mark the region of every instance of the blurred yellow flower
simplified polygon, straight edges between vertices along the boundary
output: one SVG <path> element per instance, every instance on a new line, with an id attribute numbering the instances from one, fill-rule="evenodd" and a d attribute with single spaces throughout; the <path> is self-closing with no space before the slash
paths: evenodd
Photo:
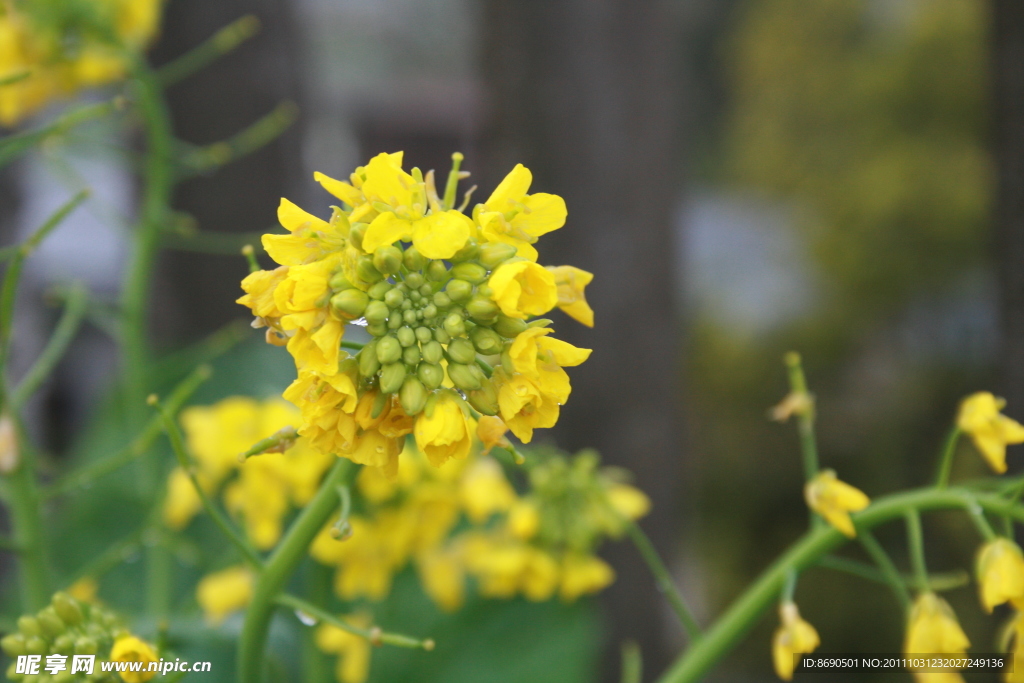
<path id="1" fill-rule="evenodd" d="M 827 522 L 850 538 L 855 537 L 856 531 L 849 513 L 865 509 L 870 503 L 870 499 L 860 490 L 837 479 L 836 474 L 833 470 L 823 470 L 805 485 L 805 497 L 808 507 L 824 517 Z"/>
<path id="2" fill-rule="evenodd" d="M 336 676 L 338 683 L 362 683 L 368 678 L 372 650 L 368 639 L 349 633 L 334 625 L 325 623 L 318 626 L 315 635 L 315 641 L 318 648 L 327 653 L 337 655 Z M 346 622 L 361 628 L 370 627 L 370 617 L 363 612 L 342 617 Z"/>
<path id="3" fill-rule="evenodd" d="M 158 657 L 151 646 L 137 637 L 129 635 L 120 637 L 115 642 L 109 656 L 110 661 L 117 662 L 143 662 L 142 671 L 123 671 L 118 674 L 125 683 L 144 683 L 157 675 L 156 671 L 146 671 L 148 663 L 158 661 Z"/>
<path id="4" fill-rule="evenodd" d="M 968 397 L 962 402 L 957 419 L 959 429 L 970 435 L 976 447 L 994 471 L 1000 474 L 1006 472 L 1006 445 L 1024 443 L 1024 425 L 999 413 L 1005 405 L 1005 401 L 988 392 L 978 392 Z"/>
<path id="5" fill-rule="evenodd" d="M 796 604 L 790 601 L 782 604 L 779 609 L 779 613 L 781 624 L 774 634 L 772 644 L 773 661 L 776 674 L 783 680 L 788 681 L 792 679 L 795 666 L 795 655 L 812 653 L 820 643 L 819 635 L 812 625 L 801 618 Z"/>
<path id="6" fill-rule="evenodd" d="M 978 554 L 976 565 L 981 601 L 987 612 L 991 613 L 994 607 L 1005 602 L 1024 600 L 1024 555 L 1018 545 L 1008 538 L 998 538 L 983 545 Z"/>
<path id="7" fill-rule="evenodd" d="M 462 505 L 471 522 L 481 524 L 495 513 L 508 511 L 516 501 L 516 495 L 498 462 L 489 457 L 481 457 L 467 467 L 459 483 L 459 494 Z"/>
<path id="8" fill-rule="evenodd" d="M 1004 679 L 1005 683 L 1024 683 L 1024 612 L 1019 611 L 1015 611 L 1010 627 L 1012 630 L 1012 648 L 1010 653 L 1013 658 L 1012 670 L 1004 674 Z"/>
<path id="9" fill-rule="evenodd" d="M 229 614 L 245 607 L 251 599 L 254 582 L 254 577 L 251 570 L 244 566 L 235 566 L 204 576 L 199 582 L 196 589 L 196 598 L 208 622 L 218 626 Z"/>
<path id="10" fill-rule="evenodd" d="M 970 643 L 960 626 L 952 609 L 945 600 L 930 591 L 919 594 L 913 605 L 909 617 L 904 649 L 904 654 L 940 654 L 963 655 Z"/>
<path id="11" fill-rule="evenodd" d="M 568 552 L 562 559 L 559 593 L 562 600 L 568 602 L 576 601 L 580 596 L 601 591 L 614 581 L 615 573 L 609 565 L 597 556 L 572 552 Z"/>

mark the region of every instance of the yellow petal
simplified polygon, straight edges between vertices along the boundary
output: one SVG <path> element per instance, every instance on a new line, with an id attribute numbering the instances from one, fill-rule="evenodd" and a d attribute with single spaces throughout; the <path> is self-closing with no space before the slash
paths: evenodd
<path id="1" fill-rule="evenodd" d="M 544 193 L 537 193 L 525 198 L 522 202 L 527 209 L 516 215 L 512 220 L 513 227 L 520 229 L 533 237 L 537 237 L 560 228 L 564 226 L 567 216 L 566 204 L 561 196 Z"/>
<path id="2" fill-rule="evenodd" d="M 517 164 L 498 185 L 485 203 L 488 210 L 503 213 L 515 208 L 511 202 L 517 202 L 521 201 L 532 183 L 532 174 L 523 164 Z"/>
<path id="3" fill-rule="evenodd" d="M 327 222 L 305 211 L 287 199 L 282 197 L 278 210 L 278 218 L 282 226 L 292 232 L 303 227 L 308 227 L 313 230 L 328 230 L 330 226 Z"/>
<path id="4" fill-rule="evenodd" d="M 340 200 L 352 207 L 355 207 L 364 202 L 362 192 L 361 192 L 347 183 L 334 179 L 319 172 L 314 172 L 314 179 L 321 184 L 323 188 Z"/>
<path id="5" fill-rule="evenodd" d="M 423 256 L 429 259 L 448 259 L 465 246 L 466 242 L 470 236 L 474 226 L 471 220 L 459 211 L 451 210 L 446 212 L 431 214 L 415 222 L 412 237 L 413 243 Z"/>
<path id="6" fill-rule="evenodd" d="M 379 215 L 370 223 L 363 237 L 362 247 L 365 252 L 372 253 L 379 247 L 389 245 L 400 240 L 407 241 L 411 238 L 413 226 L 410 221 L 400 218 L 392 212 L 386 212 Z"/>

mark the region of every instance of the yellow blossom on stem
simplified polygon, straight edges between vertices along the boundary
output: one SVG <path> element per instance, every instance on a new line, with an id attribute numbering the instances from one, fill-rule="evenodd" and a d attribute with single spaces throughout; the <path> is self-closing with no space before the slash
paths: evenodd
<path id="1" fill-rule="evenodd" d="M 509 350 L 509 356 L 516 371 L 534 381 L 540 390 L 560 404 L 567 402 L 571 389 L 568 375 L 563 368 L 577 366 L 586 361 L 591 354 L 591 350 L 576 347 L 566 342 L 547 336 L 555 332 L 550 328 L 535 327 L 526 329 L 516 337 Z"/>
<path id="2" fill-rule="evenodd" d="M 428 415 L 429 410 L 419 415 L 416 421 L 414 431 L 417 446 L 434 466 L 439 466 L 451 458 L 464 459 L 469 453 L 474 431 L 460 401 L 450 390 L 440 392 L 433 408 L 432 414 Z"/>
<path id="3" fill-rule="evenodd" d="M 525 319 L 531 316 L 543 315 L 554 308 L 558 302 L 558 295 L 554 275 L 543 267 L 530 261 L 520 260 L 504 263 L 494 270 L 488 282 L 494 301 L 505 315 L 512 318 Z"/>
<path id="4" fill-rule="evenodd" d="M 558 308 L 577 321 L 589 327 L 594 327 L 594 314 L 585 297 L 584 289 L 593 279 L 593 273 L 571 266 L 566 265 L 557 267 L 547 266 L 548 270 L 554 274 L 557 290 Z"/>
<path id="5" fill-rule="evenodd" d="M 498 462 L 488 457 L 481 457 L 468 467 L 460 481 L 459 494 L 461 502 L 470 520 L 478 525 L 496 513 L 509 510 L 516 501 L 516 494 L 503 472 Z"/>
<path id="6" fill-rule="evenodd" d="M 235 566 L 204 576 L 199 582 L 196 589 L 196 598 L 208 622 L 214 625 L 220 624 L 228 615 L 245 607 L 251 599 L 254 582 L 254 577 L 251 570 L 244 566 Z"/>
<path id="7" fill-rule="evenodd" d="M 552 427 L 557 422 L 560 410 L 560 405 L 556 398 L 543 392 L 535 382 L 527 377 L 517 373 L 507 377 L 501 370 L 497 370 L 494 375 L 499 378 L 498 400 L 501 417 L 514 434 L 524 443 L 529 443 L 532 439 L 534 429 Z"/>
<path id="8" fill-rule="evenodd" d="M 917 597 L 910 612 L 904 648 L 904 653 L 909 655 L 936 654 L 963 655 L 971 644 L 960 626 L 952 609 L 945 600 L 931 592 L 924 592 Z M 959 678 L 958 674 L 950 675 Z"/>
<path id="9" fill-rule="evenodd" d="M 465 568 L 460 547 L 456 547 L 441 549 L 433 549 L 418 556 L 416 564 L 420 580 L 427 595 L 444 611 L 451 612 L 458 610 L 464 603 L 465 595 Z"/>
<path id="10" fill-rule="evenodd" d="M 850 538 L 856 537 L 856 531 L 849 513 L 865 509 L 870 503 L 868 496 L 858 489 L 837 479 L 835 470 L 823 470 L 805 485 L 805 500 L 810 508 L 824 517 L 827 522 Z"/>
<path id="11" fill-rule="evenodd" d="M 1006 445 L 1024 443 L 1024 425 L 999 413 L 1005 405 L 1005 401 L 988 392 L 978 392 L 968 397 L 962 402 L 957 419 L 959 429 L 970 435 L 976 447 L 994 471 L 1000 474 L 1006 472 Z"/>
<path id="12" fill-rule="evenodd" d="M 560 598 L 566 602 L 573 602 L 581 596 L 597 592 L 605 588 L 615 580 L 615 574 L 611 566 L 595 555 L 569 552 L 562 558 L 559 591 Z"/>
<path id="13" fill-rule="evenodd" d="M 120 637 L 116 640 L 110 653 L 110 661 L 117 662 L 142 662 L 142 671 L 123 671 L 118 674 L 125 683 L 144 683 L 156 676 L 157 671 L 147 671 L 148 663 L 158 661 L 157 655 L 149 644 L 135 636 L 128 635 Z"/>
<path id="14" fill-rule="evenodd" d="M 632 486 L 625 484 L 612 484 L 607 491 L 609 501 L 614 509 L 621 515 L 630 520 L 636 520 L 646 515 L 650 510 L 651 502 L 648 496 L 642 491 Z"/>
<path id="15" fill-rule="evenodd" d="M 477 437 L 484 447 L 483 454 L 486 455 L 495 447 L 508 449 L 512 447 L 505 434 L 508 430 L 508 426 L 498 417 L 485 415 L 480 418 L 477 425 Z"/>
<path id="16" fill-rule="evenodd" d="M 773 636 L 772 649 L 774 668 L 776 673 L 780 679 L 787 681 L 792 679 L 795 666 L 795 655 L 812 653 L 820 643 L 819 635 L 812 625 L 802 619 L 795 603 L 788 601 L 780 605 L 779 612 L 781 624 Z"/>
<path id="17" fill-rule="evenodd" d="M 345 631 L 334 625 L 325 623 L 318 626 L 315 635 L 315 641 L 318 648 L 327 653 L 337 655 L 336 676 L 338 683 L 362 683 L 368 678 L 372 650 L 372 646 L 367 639 Z M 366 628 L 370 626 L 370 618 L 364 612 L 344 617 L 345 621 L 357 627 Z"/>
<path id="18" fill-rule="evenodd" d="M 495 189 L 486 202 L 476 208 L 473 214 L 484 238 L 489 241 L 506 243 L 516 247 L 518 256 L 535 261 L 539 254 L 533 246 L 539 236 L 560 228 L 565 224 L 567 212 L 564 200 L 560 196 L 544 193 L 526 194 L 532 182 L 532 173 L 521 164 L 517 164 Z"/>
<path id="19" fill-rule="evenodd" d="M 1005 602 L 1024 600 L 1024 555 L 1018 545 L 1008 538 L 998 538 L 983 545 L 978 554 L 976 565 L 981 601 L 987 612 L 991 613 L 994 607 Z"/>

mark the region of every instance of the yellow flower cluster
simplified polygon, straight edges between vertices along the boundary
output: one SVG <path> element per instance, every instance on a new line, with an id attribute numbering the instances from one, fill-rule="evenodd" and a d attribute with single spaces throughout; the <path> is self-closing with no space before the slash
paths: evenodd
<path id="1" fill-rule="evenodd" d="M 0 80 L 26 73 L 26 77 L 0 87 L 0 125 L 11 126 L 53 100 L 86 88 L 116 81 L 124 76 L 127 66 L 124 50 L 141 50 L 152 40 L 158 29 L 162 0 L 69 0 L 45 3 L 32 0 L 10 0 L 0 4 Z"/>
<path id="2" fill-rule="evenodd" d="M 191 407 L 182 412 L 181 419 L 188 445 L 196 460 L 196 476 L 204 490 L 211 494 L 222 488 L 224 501 L 229 511 L 243 520 L 246 534 L 258 549 L 272 548 L 281 535 L 283 519 L 293 507 L 302 507 L 313 497 L 326 470 L 330 467 L 332 459 L 299 438 L 285 453 L 266 453 L 240 462 L 239 456 L 257 442 L 294 422 L 299 417 L 295 408 L 280 400 L 259 401 L 245 397 L 231 397 L 209 407 Z M 200 499 L 187 473 L 177 467 L 170 475 L 163 513 L 164 521 L 173 530 L 183 529 L 201 509 Z"/>
<path id="3" fill-rule="evenodd" d="M 571 390 L 565 367 L 581 364 L 591 352 L 553 338 L 549 319 L 531 320 L 558 307 L 588 326 L 594 319 L 583 292 L 592 275 L 570 266 L 547 268 L 537 264 L 537 238 L 565 224 L 565 202 L 555 195 L 528 192 L 533 176 L 518 164 L 483 204 L 477 204 L 469 216 L 453 206 L 462 155 L 453 155 L 454 165 L 443 199 L 436 191 L 433 172 L 404 171 L 402 152 L 377 155 L 343 182 L 317 173 L 314 178 L 344 205 L 324 221 L 283 198 L 277 216 L 288 234 L 263 236 L 263 247 L 280 267 L 252 273 L 241 283 L 245 294 L 237 301 L 250 308 L 272 344 L 285 345 L 294 358 L 299 376 L 284 394 L 303 413 L 299 432 L 316 448 L 397 475 L 405 435 L 413 434 L 419 449 L 434 467 L 469 455 L 473 431 L 471 411 L 501 419 L 521 441 L 530 442 L 535 428 L 553 427 Z M 352 357 L 341 348 L 346 323 L 362 324 L 374 338 Z"/>
<path id="4" fill-rule="evenodd" d="M 411 561 L 415 564 L 424 590 L 441 609 L 454 610 L 464 603 L 467 578 L 472 577 L 481 596 L 504 599 L 521 594 L 531 600 L 544 601 L 556 595 L 567 602 L 604 588 L 615 578 L 611 568 L 593 553 L 604 537 L 621 535 L 626 519 L 636 519 L 646 513 L 650 503 L 641 491 L 619 481 L 617 471 L 597 469 L 597 457 L 586 453 L 570 461 L 554 454 L 531 468 L 528 494 L 518 496 L 498 462 L 482 454 L 434 468 L 428 465 L 429 459 L 410 446 L 400 460 L 397 477 L 392 481 L 376 469 L 365 468 L 359 475 L 358 488 L 366 508 L 348 519 L 351 533 L 341 538 L 332 525 L 322 530 L 310 549 L 317 561 L 336 567 L 335 589 L 340 598 L 379 600 L 388 595 L 394 575 Z"/>

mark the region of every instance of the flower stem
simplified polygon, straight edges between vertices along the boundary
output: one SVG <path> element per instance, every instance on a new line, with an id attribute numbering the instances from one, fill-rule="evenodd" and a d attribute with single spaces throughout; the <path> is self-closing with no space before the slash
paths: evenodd
<path id="1" fill-rule="evenodd" d="M 633 520 L 624 520 L 627 533 L 655 578 L 658 589 L 664 595 L 683 626 L 691 642 L 697 641 L 701 634 L 700 626 L 675 585 L 670 573 L 649 538 Z"/>
<path id="2" fill-rule="evenodd" d="M 885 580 L 892 590 L 904 614 L 908 611 L 912 602 L 904 580 L 891 559 L 869 530 L 863 529 L 858 534 L 858 539 L 865 550 L 874 561 Z"/>
<path id="3" fill-rule="evenodd" d="M 923 534 L 919 511 L 915 507 L 905 511 L 904 515 L 906 526 L 908 547 L 910 551 L 911 561 L 918 590 L 925 593 L 930 590 L 925 559 Z"/>
<path id="4" fill-rule="evenodd" d="M 954 425 L 948 434 L 946 438 L 940 458 L 935 484 L 937 488 L 945 488 L 948 484 L 953 461 L 959 439 L 962 433 L 958 426 Z"/>
<path id="5" fill-rule="evenodd" d="M 275 602 L 279 605 L 300 611 L 318 620 L 335 626 L 346 632 L 363 638 L 369 641 L 374 645 L 388 645 L 413 649 L 434 650 L 434 643 L 432 639 L 419 639 L 400 634 L 384 632 L 377 627 L 373 627 L 366 629 L 354 626 L 311 603 L 289 594 L 283 593 L 276 597 Z"/>
<path id="6" fill-rule="evenodd" d="M 260 574 L 255 587 L 253 597 L 247 610 L 239 644 L 237 666 L 239 683 L 260 683 L 262 675 L 266 637 L 276 601 L 290 575 L 306 553 L 309 545 L 339 504 L 337 486 L 350 484 L 358 470 L 357 466 L 347 459 L 339 458 L 322 483 L 318 492 L 293 523 L 268 560 Z"/>
<path id="7" fill-rule="evenodd" d="M 808 400 L 806 409 L 796 412 L 805 481 L 810 481 L 818 474 L 819 466 L 816 440 L 814 428 L 815 414 L 814 402 L 808 391 L 805 375 L 802 367 L 800 355 L 794 352 L 790 352 L 785 355 L 791 393 L 806 396 Z"/>

